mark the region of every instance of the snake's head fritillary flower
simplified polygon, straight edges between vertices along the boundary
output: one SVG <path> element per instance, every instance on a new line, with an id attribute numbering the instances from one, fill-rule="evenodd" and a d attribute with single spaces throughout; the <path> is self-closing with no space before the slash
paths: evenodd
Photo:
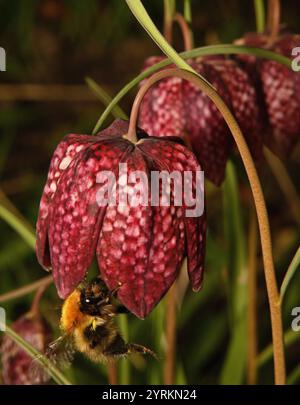
<path id="1" fill-rule="evenodd" d="M 259 59 L 253 56 L 243 55 L 238 57 L 247 71 L 251 71 L 256 82 L 256 86 L 261 95 L 260 109 L 262 110 L 265 119 L 264 126 L 264 141 L 268 147 L 280 157 L 286 158 L 292 151 L 300 136 L 300 74 L 291 70 L 291 68 L 272 60 Z M 293 34 L 284 34 L 279 36 L 273 43 L 269 43 L 268 36 L 261 34 L 250 34 L 245 35 L 245 37 L 238 42 L 251 46 L 255 46 L 268 49 L 283 55 L 291 59 L 293 58 L 292 51 L 295 47 L 300 46 L 300 36 Z"/>
<path id="2" fill-rule="evenodd" d="M 160 81 L 149 89 L 142 102 L 139 119 L 139 125 L 151 136 L 182 136 L 187 139 L 198 159 L 201 163 L 206 177 L 216 185 L 220 185 L 224 178 L 226 164 L 233 144 L 232 137 L 225 121 L 213 102 L 200 90 L 194 85 L 177 77 L 171 77 Z M 240 68 L 237 63 L 221 56 L 215 56 L 196 59 L 188 63 L 200 74 L 213 85 L 234 114 L 244 134 L 255 160 L 260 161 L 262 154 L 262 140 L 260 134 L 260 118 L 257 103 L 257 96 L 255 88 L 249 75 Z M 144 69 L 162 60 L 162 57 L 151 57 L 145 61 Z"/>
<path id="3" fill-rule="evenodd" d="M 163 172 L 168 175 L 176 173 L 184 179 L 185 173 L 192 173 L 188 181 L 194 201 L 197 195 L 197 180 L 201 167 L 192 152 L 174 138 L 160 138 L 150 137 L 140 130 L 138 142 L 134 143 L 127 139 L 128 121 L 116 120 L 111 126 L 95 136 L 83 135 L 68 135 L 61 141 L 53 155 L 41 202 L 37 224 L 37 257 L 42 266 L 52 271 L 58 293 L 61 298 L 66 298 L 84 278 L 96 252 L 101 277 L 111 290 L 117 289 L 117 298 L 133 313 L 142 318 L 150 312 L 168 290 L 177 276 L 186 255 L 188 260 L 188 270 L 193 288 L 197 290 L 201 287 L 204 261 L 206 215 L 190 216 L 187 212 L 194 207 L 183 198 L 181 204 L 177 204 L 175 182 L 169 182 L 169 203 L 162 203 L 166 197 L 162 183 L 158 184 L 157 193 L 153 193 L 152 174 Z M 153 195 L 157 197 L 159 204 L 152 202 Z M 122 194 L 128 197 L 126 202 L 120 199 Z M 203 196 L 203 181 L 200 186 Z"/>

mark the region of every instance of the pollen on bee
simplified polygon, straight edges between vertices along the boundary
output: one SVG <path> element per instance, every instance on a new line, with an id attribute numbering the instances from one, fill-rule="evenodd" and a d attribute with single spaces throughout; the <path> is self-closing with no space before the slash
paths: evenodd
<path id="1" fill-rule="evenodd" d="M 84 315 L 80 310 L 79 312 L 80 293 L 78 290 L 74 290 L 65 301 L 62 308 L 61 320 L 60 322 L 61 328 L 68 334 L 72 334 L 73 330 L 76 325 Z"/>

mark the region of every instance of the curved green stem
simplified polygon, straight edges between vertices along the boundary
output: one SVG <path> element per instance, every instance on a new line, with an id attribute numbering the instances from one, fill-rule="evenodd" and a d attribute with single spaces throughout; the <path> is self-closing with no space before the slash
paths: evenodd
<path id="1" fill-rule="evenodd" d="M 219 54 L 247 54 L 275 61 L 284 65 L 290 68 L 291 67 L 291 63 L 290 59 L 274 52 L 263 49 L 231 44 L 214 45 L 197 48 L 190 51 L 186 51 L 179 54 L 180 58 L 187 59 L 194 58 L 200 56 L 205 56 Z M 116 105 L 121 101 L 124 96 L 144 79 L 159 70 L 173 63 L 172 59 L 168 58 L 150 67 L 138 75 L 123 87 L 106 108 L 98 120 L 94 128 L 93 133 L 94 134 L 99 131 L 99 130 Z"/>
<path id="2" fill-rule="evenodd" d="M 191 31 L 185 19 L 180 13 L 176 13 L 174 17 L 174 22 L 178 22 L 177 23 L 179 26 L 183 37 L 184 43 L 184 47 L 186 51 L 191 50 L 193 47 L 193 43 L 191 33 Z"/>

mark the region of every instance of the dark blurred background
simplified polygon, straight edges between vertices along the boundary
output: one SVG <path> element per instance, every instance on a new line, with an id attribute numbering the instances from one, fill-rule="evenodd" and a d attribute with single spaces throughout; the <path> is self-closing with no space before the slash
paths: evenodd
<path id="1" fill-rule="evenodd" d="M 107 92 L 113 95 L 140 72 L 144 59 L 160 52 L 135 19 L 124 1 L 120 0 L 0 0 L 0 44 L 6 51 L 7 63 L 6 72 L 0 72 L 0 187 L 31 224 L 35 224 L 42 189 L 53 149 L 63 136 L 69 132 L 90 133 L 104 108 L 102 104 L 85 85 L 84 78 L 89 76 L 96 80 Z M 212 195 L 220 198 L 208 198 L 209 240 L 207 259 L 207 278 L 209 287 L 198 295 L 188 293 L 180 316 L 178 330 L 178 381 L 193 383 L 220 383 L 220 373 L 230 339 L 230 327 L 227 315 L 226 268 L 225 259 L 227 246 L 223 239 L 223 213 L 221 191 L 210 186 Z M 228 0 L 192 0 L 195 46 L 231 42 L 246 32 L 255 30 L 255 15 L 252 1 Z M 39 266 L 32 251 L 14 231 L 1 220 L 0 225 L 0 294 L 44 276 L 44 272 Z M 286 206 L 285 200 L 269 171 L 263 168 L 261 174 L 271 214 L 276 264 L 280 281 L 299 243 L 299 230 Z M 82 100 L 62 100 L 61 94 L 53 101 L 30 99 L 30 94 L 24 102 L 24 89 L 18 86 L 25 84 L 56 85 L 78 85 L 78 94 L 82 94 Z M 258 300 L 259 304 L 259 347 L 264 349 L 270 342 L 270 327 L 263 274 L 260 267 Z M 130 319 L 130 332 L 134 340 L 152 345 L 151 336 L 155 335 L 151 321 L 155 314 L 145 322 Z M 282 2 L 283 12 L 283 21 L 296 32 L 300 32 L 300 4 L 298 0 L 286 0 Z M 72 376 L 75 382 L 92 383 L 100 382 L 95 367 L 81 358 Z M 285 329 L 289 330 L 291 308 L 300 304 L 299 288 L 300 278 L 298 273 L 295 278 L 284 306 Z M 9 319 L 13 320 L 28 309 L 32 295 L 6 303 Z M 162 30 L 163 14 L 163 0 L 145 0 L 144 4 L 157 26 Z M 245 176 L 242 170 L 239 181 L 244 220 L 247 225 L 249 192 Z M 299 189 L 299 162 L 300 152 L 297 148 L 287 166 L 291 176 Z M 296 368 L 300 360 L 300 347 L 297 343 L 288 348 L 288 367 L 289 373 Z M 259 382 L 272 383 L 272 363 L 269 359 L 260 370 Z M 134 382 L 151 382 L 149 372 L 142 363 L 139 368 L 134 368 Z M 49 308 L 56 296 L 53 288 L 45 298 L 45 311 L 49 319 L 56 319 Z M 125 111 L 129 113 L 134 93 L 125 96 L 121 104 Z M 175 46 L 179 51 L 183 48 L 179 32 L 175 28 Z M 103 369 L 102 382 L 106 382 Z M 182 3 L 177 0 L 178 8 Z M 295 381 L 300 383 L 300 377 Z"/>

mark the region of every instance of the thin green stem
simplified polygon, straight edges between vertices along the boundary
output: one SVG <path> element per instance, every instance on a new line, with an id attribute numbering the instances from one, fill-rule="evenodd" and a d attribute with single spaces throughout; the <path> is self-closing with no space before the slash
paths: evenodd
<path id="1" fill-rule="evenodd" d="M 123 385 L 129 385 L 130 383 L 130 364 L 128 359 L 126 358 L 120 360 L 120 366 L 119 383 Z M 119 317 L 119 325 L 121 333 L 126 342 L 129 340 L 129 331 L 127 315 L 124 314 Z"/>
<path id="2" fill-rule="evenodd" d="M 86 76 L 85 81 L 88 86 L 94 93 L 103 103 L 106 106 L 110 104 L 112 100 L 112 97 L 95 81 L 91 78 Z M 127 114 L 124 112 L 122 108 L 117 105 L 111 110 L 112 115 L 116 118 L 121 118 L 127 120 L 128 118 Z"/>
<path id="3" fill-rule="evenodd" d="M 191 1 L 189 0 L 182 0 L 184 1 L 183 6 L 183 15 L 185 19 L 189 26 L 191 43 L 193 48 L 193 46 L 194 40 L 192 28 L 192 16 Z"/>
<path id="4" fill-rule="evenodd" d="M 176 320 L 177 316 L 176 303 L 176 283 L 170 289 L 167 296 L 166 309 L 166 340 L 167 344 L 165 364 L 164 371 L 164 385 L 170 385 L 174 384 L 174 378 L 176 374 Z"/>
<path id="5" fill-rule="evenodd" d="M 118 370 L 117 365 L 115 362 L 111 362 L 107 364 L 107 369 L 108 383 L 111 385 L 117 385 L 118 383 Z"/>
<path id="6" fill-rule="evenodd" d="M 300 247 L 299 247 L 289 266 L 282 283 L 280 290 L 280 297 L 282 303 L 284 298 L 284 297 L 290 282 L 299 266 L 300 266 Z"/>
<path id="7" fill-rule="evenodd" d="M 193 43 L 190 29 L 185 19 L 180 13 L 176 13 L 174 17 L 174 21 L 175 23 L 176 21 L 180 28 L 184 42 L 184 47 L 186 51 L 191 50 L 193 47 Z"/>
<path id="8" fill-rule="evenodd" d="M 200 56 L 205 56 L 219 54 L 247 54 L 275 61 L 291 68 L 291 63 L 290 59 L 274 52 L 263 49 L 245 46 L 229 44 L 225 45 L 214 45 L 197 48 L 190 51 L 186 51 L 179 54 L 182 59 L 191 59 Z M 117 94 L 106 108 L 98 120 L 93 131 L 93 135 L 99 130 L 114 108 L 121 101 L 124 96 L 143 80 L 159 70 L 173 63 L 171 59 L 169 58 L 155 64 L 141 73 L 124 86 Z"/>
<path id="9" fill-rule="evenodd" d="M 19 298 L 25 295 L 33 292 L 41 287 L 50 285 L 53 281 L 52 275 L 50 275 L 31 283 L 17 289 L 10 291 L 7 293 L 0 295 L 0 303 L 8 301 L 14 299 Z"/>
<path id="10" fill-rule="evenodd" d="M 264 1 L 262 0 L 254 0 L 254 4 L 256 20 L 256 29 L 258 33 L 263 33 L 265 29 L 265 12 Z"/>
<path id="11" fill-rule="evenodd" d="M 229 161 L 226 168 L 226 175 L 223 188 L 224 206 L 224 216 L 225 228 L 227 235 L 227 269 L 230 288 L 228 299 L 231 311 L 231 319 L 232 323 L 230 343 L 226 355 L 223 367 L 221 373 L 221 384 L 242 384 L 244 379 L 246 360 L 247 338 L 246 340 L 247 300 L 247 277 L 246 254 L 246 243 L 244 235 L 244 226 L 242 216 L 237 174 L 234 165 Z"/>
<path id="12" fill-rule="evenodd" d="M 280 30 L 281 8 L 281 4 L 280 0 L 268 0 L 268 7 L 267 26 L 268 32 L 270 36 L 268 43 L 268 45 L 270 45 L 274 42 L 278 35 Z"/>
<path id="13" fill-rule="evenodd" d="M 176 1 L 174 0 L 164 0 L 164 35 L 166 39 L 169 43 L 172 43 L 172 33 L 173 17 L 175 13 L 176 9 Z"/>
<path id="14" fill-rule="evenodd" d="M 70 381 L 62 374 L 60 370 L 55 367 L 48 359 L 37 350 L 29 343 L 26 341 L 13 330 L 9 326 L 5 325 L 5 333 L 20 347 L 30 356 L 40 364 L 49 374 L 56 383 L 60 385 L 72 385 Z"/>

